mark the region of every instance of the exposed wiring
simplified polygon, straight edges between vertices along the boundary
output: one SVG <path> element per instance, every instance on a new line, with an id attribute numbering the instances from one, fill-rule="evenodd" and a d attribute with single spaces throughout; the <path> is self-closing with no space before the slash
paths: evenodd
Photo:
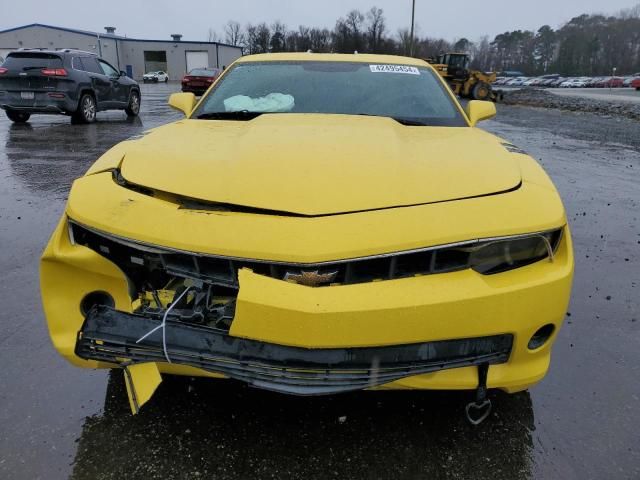
<path id="1" fill-rule="evenodd" d="M 144 335 L 136 341 L 136 345 L 137 344 L 158 330 L 162 328 L 162 338 L 163 352 L 166 359 L 168 363 L 172 363 L 170 359 L 167 351 L 166 342 L 166 322 L 169 314 L 176 304 L 178 304 L 191 288 L 191 286 L 189 286 L 181 293 L 175 301 L 171 303 L 165 312 L 162 320 L 161 324 L 157 326 Z"/>
<path id="2" fill-rule="evenodd" d="M 545 244 L 550 262 L 554 262 L 554 253 L 553 248 L 549 239 L 544 235 L 537 235 L 541 238 L 542 238 Z"/>

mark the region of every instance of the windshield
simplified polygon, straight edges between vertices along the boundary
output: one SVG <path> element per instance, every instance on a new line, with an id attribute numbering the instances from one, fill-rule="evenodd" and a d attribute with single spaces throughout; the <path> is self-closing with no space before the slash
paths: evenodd
<path id="1" fill-rule="evenodd" d="M 463 117 L 437 76 L 429 68 L 401 65 L 377 65 L 362 63 L 305 61 L 301 62 L 262 62 L 240 63 L 226 73 L 193 114 L 191 118 L 230 118 L 236 120 L 252 118 L 256 115 L 233 115 L 233 112 L 282 113 L 316 113 L 365 115 L 390 117 L 407 124 L 441 126 L 467 126 Z"/>

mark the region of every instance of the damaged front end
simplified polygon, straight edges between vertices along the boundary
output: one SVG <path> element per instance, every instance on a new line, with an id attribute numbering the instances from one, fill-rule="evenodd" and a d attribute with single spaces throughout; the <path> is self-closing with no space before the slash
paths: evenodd
<path id="1" fill-rule="evenodd" d="M 374 347 L 332 348 L 305 348 L 243 338 L 230 334 L 243 272 L 251 271 L 283 281 L 290 276 L 302 281 L 310 280 L 296 273 L 295 266 L 200 256 L 131 242 L 69 222 L 69 236 L 71 243 L 89 248 L 117 266 L 127 277 L 133 312 L 119 310 L 105 297 L 95 296 L 95 302 L 84 306 L 85 320 L 77 336 L 75 355 L 79 358 L 124 366 L 134 413 L 139 407 L 140 397 L 149 397 L 148 388 L 140 387 L 148 393 L 135 392 L 135 377 L 156 378 L 155 374 L 136 375 L 138 365 L 165 362 L 192 367 L 242 381 L 256 387 L 295 395 L 321 395 L 377 387 L 409 376 L 475 365 L 505 363 L 510 357 L 514 336 L 509 334 Z M 379 258 L 372 264 L 318 265 L 313 277 L 322 281 L 352 284 L 372 281 L 373 269 L 381 267 Z M 452 263 L 454 256 L 449 252 L 437 263 L 434 252 L 427 252 L 423 264 L 451 271 L 462 268 L 464 262 Z M 407 259 L 383 259 L 385 272 L 392 264 L 396 270 L 395 275 L 413 275 Z"/>

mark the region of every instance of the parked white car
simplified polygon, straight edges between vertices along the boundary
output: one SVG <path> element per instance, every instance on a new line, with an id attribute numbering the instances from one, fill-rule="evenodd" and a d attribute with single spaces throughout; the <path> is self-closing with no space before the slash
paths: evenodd
<path id="1" fill-rule="evenodd" d="M 560 84 L 560 88 L 586 88 L 589 82 L 589 77 L 580 77 L 578 78 L 572 78 L 568 79 Z"/>
<path id="2" fill-rule="evenodd" d="M 159 82 L 168 82 L 169 77 L 167 73 L 163 71 L 157 71 L 153 72 L 149 72 L 143 75 L 143 82 L 147 83 L 148 82 L 158 83 Z"/>
<path id="3" fill-rule="evenodd" d="M 511 80 L 506 83 L 507 86 L 521 86 L 525 83 L 524 82 L 528 80 L 528 77 L 517 77 Z"/>
<path id="4" fill-rule="evenodd" d="M 572 87 L 575 88 L 585 88 L 587 87 L 590 80 L 590 78 L 588 77 L 582 77 L 580 78 L 575 80 L 573 83 Z"/>

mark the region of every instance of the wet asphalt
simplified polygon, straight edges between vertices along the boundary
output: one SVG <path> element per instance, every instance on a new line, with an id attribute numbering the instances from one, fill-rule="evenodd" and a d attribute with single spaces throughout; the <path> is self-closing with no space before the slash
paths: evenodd
<path id="1" fill-rule="evenodd" d="M 35 116 L 28 126 L 14 126 L 2 115 L 0 119 L 0 268 L 3 273 L 0 294 L 0 479 L 248 478 L 377 478 L 412 479 L 433 478 L 514 479 L 518 478 L 607 479 L 640 479 L 640 122 L 524 107 L 500 106 L 498 117 L 482 126 L 510 140 L 540 160 L 559 188 L 567 209 L 575 243 L 576 275 L 570 311 L 555 346 L 550 373 L 531 391 L 510 396 L 493 391 L 495 413 L 481 427 L 470 427 L 462 416 L 469 393 L 403 392 L 365 392 L 324 398 L 294 398 L 252 389 L 235 382 L 167 377 L 149 404 L 135 417 L 131 417 L 120 372 L 93 371 L 74 368 L 59 357 L 51 346 L 41 308 L 38 284 L 38 259 L 62 211 L 70 185 L 105 149 L 130 136 L 181 117 L 166 106 L 166 97 L 177 85 L 143 85 L 143 110 L 140 118 L 129 122 L 121 112 L 101 113 L 95 125 L 71 125 L 67 117 Z"/>

